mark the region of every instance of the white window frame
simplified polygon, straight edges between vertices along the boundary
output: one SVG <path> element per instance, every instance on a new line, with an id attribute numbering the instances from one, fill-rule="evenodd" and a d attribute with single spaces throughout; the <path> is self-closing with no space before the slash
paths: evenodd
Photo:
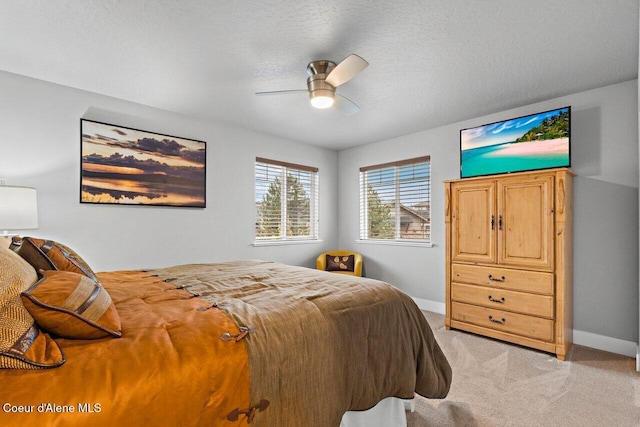
<path id="1" fill-rule="evenodd" d="M 314 243 L 320 242 L 318 233 L 319 223 L 318 207 L 319 193 L 319 170 L 317 167 L 302 165 L 276 160 L 257 157 L 255 164 L 254 185 L 255 189 L 256 209 L 256 224 L 254 228 L 254 246 L 262 246 L 288 244 Z M 258 197 L 259 199 L 258 191 L 264 192 L 264 189 L 259 189 L 258 177 L 262 169 L 269 167 L 280 168 L 279 177 L 281 184 L 280 235 L 276 236 L 258 236 L 258 232 L 257 225 L 259 220 Z M 309 211 L 309 234 L 304 236 L 287 236 L 287 176 L 289 172 L 300 173 L 305 173 L 309 174 Z"/>
<path id="2" fill-rule="evenodd" d="M 429 155 L 415 158 L 364 167 L 360 168 L 360 235 L 357 243 L 391 245 L 432 247 L 431 204 L 431 160 Z M 400 203 L 395 203 L 395 207 L 394 238 L 373 238 L 369 236 L 369 232 L 368 185 L 369 183 L 367 179 L 369 171 L 374 171 L 394 167 L 395 200 L 400 200 L 401 189 L 400 170 L 403 166 L 417 165 L 422 163 L 426 163 L 429 171 L 425 184 L 425 188 L 426 200 L 429 204 L 428 219 L 426 226 L 428 229 L 428 238 L 423 239 L 413 238 L 402 238 L 401 226 Z"/>

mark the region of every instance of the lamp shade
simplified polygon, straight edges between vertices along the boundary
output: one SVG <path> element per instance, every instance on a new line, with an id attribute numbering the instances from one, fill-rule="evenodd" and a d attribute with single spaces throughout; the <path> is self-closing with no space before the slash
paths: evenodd
<path id="1" fill-rule="evenodd" d="M 37 199 L 37 194 L 36 189 L 27 187 L 5 186 L 0 186 L 0 230 L 5 230 L 5 235 L 7 230 L 12 230 L 33 229 L 38 228 Z"/>

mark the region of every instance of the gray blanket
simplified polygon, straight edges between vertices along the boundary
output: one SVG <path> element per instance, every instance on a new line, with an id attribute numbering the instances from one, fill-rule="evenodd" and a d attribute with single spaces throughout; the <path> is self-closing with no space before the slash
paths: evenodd
<path id="1" fill-rule="evenodd" d="M 452 376 L 451 369 L 421 311 L 407 295 L 384 282 L 269 262 L 255 261 L 240 261 L 214 264 L 193 264 L 149 271 L 204 299 L 227 313 L 238 326 L 254 325 L 256 329 L 245 337 L 249 357 L 252 406 L 264 399 L 270 402 L 269 408 L 256 412 L 251 425 L 281 427 L 289 426 L 324 427 L 338 426 L 345 411 L 369 409 L 385 397 L 413 398 L 415 392 L 427 398 L 444 398 L 448 393 Z"/>

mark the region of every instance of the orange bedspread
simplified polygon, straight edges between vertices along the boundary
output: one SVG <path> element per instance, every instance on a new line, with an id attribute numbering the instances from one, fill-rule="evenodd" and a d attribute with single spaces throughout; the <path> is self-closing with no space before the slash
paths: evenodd
<path id="1" fill-rule="evenodd" d="M 62 367 L 48 370 L 0 370 L 0 426 L 152 426 L 223 426 L 241 423 L 226 421 L 226 415 L 235 408 L 246 409 L 249 405 L 249 375 L 247 349 L 244 342 L 222 341 L 218 338 L 226 331 L 238 333 L 237 327 L 219 310 L 196 310 L 211 305 L 145 272 L 124 271 L 99 274 L 100 281 L 108 290 L 120 314 L 123 337 L 94 340 L 56 339 L 68 359 Z"/>
<path id="2" fill-rule="evenodd" d="M 270 406 L 250 413 L 254 427 L 337 427 L 345 411 L 369 409 L 386 396 L 411 398 L 415 392 L 427 397 L 441 398 L 447 395 L 451 381 L 451 369 L 422 313 L 410 298 L 387 283 L 263 261 L 242 261 L 225 263 L 183 265 L 146 272 L 132 271 L 101 273 L 97 276 L 110 294 L 120 316 L 123 337 L 92 340 L 56 339 L 68 359 L 62 367 L 46 370 L 0 370 L 0 426 L 216 426 L 247 426 L 248 415 L 240 413 L 234 422 L 226 417 L 235 410 L 246 410 L 268 400 Z M 250 324 L 252 329 L 237 340 L 222 340 L 223 333 L 238 334 Z"/>

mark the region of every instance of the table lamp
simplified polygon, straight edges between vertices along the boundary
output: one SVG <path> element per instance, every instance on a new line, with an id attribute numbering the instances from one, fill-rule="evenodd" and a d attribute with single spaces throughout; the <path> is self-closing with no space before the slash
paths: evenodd
<path id="1" fill-rule="evenodd" d="M 5 236 L 11 236 L 9 230 L 17 230 L 34 229 L 38 228 L 37 201 L 37 193 L 36 188 L 0 185 L 0 230 L 2 230 L 0 237 Z"/>

